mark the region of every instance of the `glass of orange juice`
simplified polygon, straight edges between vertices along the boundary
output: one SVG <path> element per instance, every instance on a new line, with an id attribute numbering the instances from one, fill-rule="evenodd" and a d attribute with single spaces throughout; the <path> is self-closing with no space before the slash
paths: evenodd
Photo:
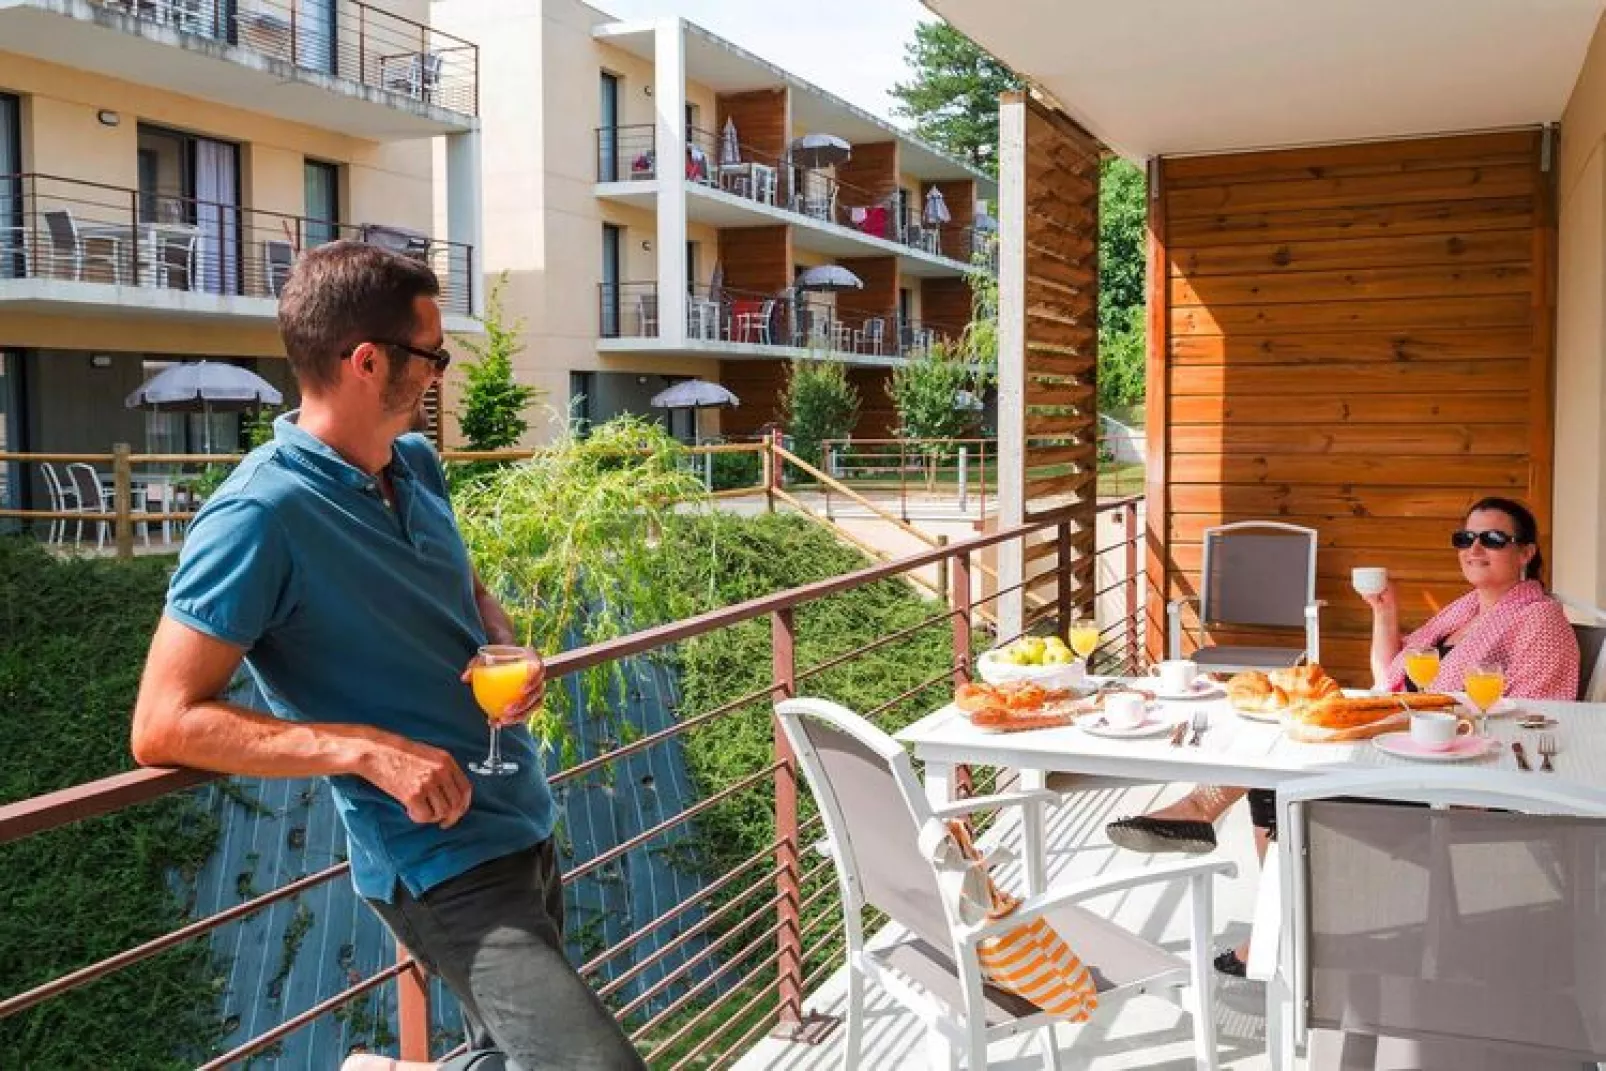
<path id="1" fill-rule="evenodd" d="M 1073 622 L 1067 637 L 1069 645 L 1079 658 L 1086 660 L 1099 645 L 1099 630 L 1095 622 L 1087 618 Z"/>
<path id="2" fill-rule="evenodd" d="M 1436 679 L 1440 668 L 1440 653 L 1435 647 L 1419 647 L 1407 650 L 1404 661 L 1404 667 L 1407 677 L 1416 685 L 1419 690 L 1425 692 L 1429 690 Z"/>
<path id="3" fill-rule="evenodd" d="M 1503 697 L 1506 681 L 1502 666 L 1484 664 L 1476 667 L 1465 675 L 1463 685 L 1469 702 L 1478 714 L 1478 727 L 1480 734 L 1487 734 L 1487 719 L 1489 712 Z"/>
<path id="4" fill-rule="evenodd" d="M 469 763 L 471 772 L 485 776 L 506 776 L 519 772 L 519 764 L 501 757 L 499 741 L 501 722 L 509 707 L 521 697 L 534 669 L 534 658 L 530 649 L 514 646 L 488 645 L 479 648 L 471 670 L 471 686 L 477 703 L 490 721 L 490 743 L 488 755 L 483 761 Z"/>

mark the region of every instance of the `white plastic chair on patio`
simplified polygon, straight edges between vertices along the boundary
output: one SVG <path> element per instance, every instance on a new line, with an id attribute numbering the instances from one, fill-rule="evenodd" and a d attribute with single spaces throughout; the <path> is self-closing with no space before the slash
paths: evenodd
<path id="1" fill-rule="evenodd" d="M 102 513 L 107 510 L 106 496 L 98 475 L 93 467 L 86 463 L 78 462 L 67 465 L 67 474 L 77 498 L 77 512 L 88 514 Z M 105 520 L 92 520 L 87 522 L 95 526 L 97 550 L 103 549 L 109 525 Z M 74 543 L 77 547 L 82 544 L 85 521 L 79 519 L 76 523 Z"/>
<path id="2" fill-rule="evenodd" d="M 1189 656 L 1205 672 L 1230 672 L 1277 669 L 1320 660 L 1319 611 L 1322 604 L 1315 598 L 1317 531 L 1271 521 L 1249 521 L 1204 529 L 1199 595 L 1175 599 L 1168 604 L 1169 658 L 1182 659 L 1182 607 L 1198 602 L 1201 627 L 1196 650 Z M 1237 627 L 1304 628 L 1304 648 L 1205 644 L 1204 629 Z"/>
<path id="3" fill-rule="evenodd" d="M 53 259 L 58 273 L 62 270 L 64 261 L 71 267 L 71 279 L 82 281 L 86 264 L 97 260 L 110 266 L 114 282 L 120 285 L 122 281 L 122 238 L 109 234 L 81 235 L 72 211 L 63 209 L 43 212 L 52 245 Z M 104 247 L 106 251 L 95 252 L 96 247 Z"/>
<path id="4" fill-rule="evenodd" d="M 848 1002 L 844 1068 L 860 1068 L 866 981 L 873 981 L 923 1022 L 934 1067 L 953 1068 L 961 1051 L 974 1071 L 986 1068 L 988 1042 L 1040 1029 L 1048 1068 L 1060 1067 L 1053 1039 L 1053 1020 L 1029 1002 L 984 983 L 977 958 L 978 942 L 1044 916 L 1091 972 L 1102 999 L 1148 991 L 1175 998 L 1186 992 L 1193 1014 L 1195 1059 L 1200 1068 L 1216 1067 L 1212 953 L 1212 880 L 1235 872 L 1234 863 L 1216 860 L 1171 864 L 1064 884 L 1030 898 L 1005 919 L 971 927 L 942 893 L 934 863 L 920 848 L 921 840 L 947 836 L 943 821 L 1002 807 L 1020 807 L 1025 851 L 1042 855 L 1042 806 L 1055 797 L 1043 790 L 979 797 L 940 807 L 931 805 L 914 773 L 909 754 L 891 737 L 841 705 L 819 699 L 795 699 L 777 703 L 776 712 L 818 803 L 837 870 L 845 917 Z M 1188 887 L 1191 921 L 1191 962 L 1077 905 L 1080 900 L 1153 883 Z M 883 912 L 894 925 L 867 943 L 860 919 L 866 905 Z"/>
<path id="5" fill-rule="evenodd" d="M 68 483 L 64 483 L 52 463 L 45 462 L 40 465 L 50 504 L 50 511 L 55 513 L 78 512 L 80 509 L 76 490 Z M 47 542 L 53 545 L 64 544 L 67 526 L 70 522 L 64 518 L 57 518 L 50 521 L 47 532 Z"/>
<path id="6" fill-rule="evenodd" d="M 1279 996 L 1273 1029 L 1285 1061 L 1298 1040 L 1308 1040 L 1308 1071 L 1578 1071 L 1606 1060 L 1606 845 L 1606 792 L 1556 782 L 1540 772 L 1413 768 L 1341 773 L 1297 783 L 1279 792 L 1283 920 Z"/>

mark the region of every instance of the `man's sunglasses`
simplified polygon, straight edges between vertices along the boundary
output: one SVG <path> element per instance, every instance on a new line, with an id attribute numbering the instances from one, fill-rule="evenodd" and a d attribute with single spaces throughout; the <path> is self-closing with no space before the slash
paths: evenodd
<path id="1" fill-rule="evenodd" d="M 1458 550 L 1470 549 L 1476 543 L 1480 543 L 1486 548 L 1492 550 L 1501 550 L 1521 541 L 1515 537 L 1499 530 L 1474 531 L 1470 530 L 1458 530 L 1451 535 L 1451 545 Z"/>
<path id="2" fill-rule="evenodd" d="M 384 340 L 373 340 L 373 344 L 401 351 L 409 356 L 415 357 L 431 362 L 437 373 L 445 372 L 452 359 L 451 354 L 444 349 L 430 350 L 416 347 L 406 343 Z M 356 352 L 354 346 L 342 356 L 348 359 Z"/>

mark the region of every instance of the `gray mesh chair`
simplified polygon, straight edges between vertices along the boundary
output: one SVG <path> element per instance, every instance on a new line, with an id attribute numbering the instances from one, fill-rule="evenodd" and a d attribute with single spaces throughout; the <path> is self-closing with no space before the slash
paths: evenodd
<path id="1" fill-rule="evenodd" d="M 985 1069 L 989 1041 L 1042 1029 L 1047 1067 L 1059 1068 L 1050 1018 L 1029 1002 L 983 983 L 975 951 L 978 941 L 1038 916 L 1045 916 L 1092 973 L 1102 998 L 1151 990 L 1162 996 L 1179 996 L 1178 984 L 1189 981 L 1188 1006 L 1205 1011 L 1193 1015 L 1195 1057 L 1198 1067 L 1216 1067 L 1211 940 L 1213 879 L 1235 873 L 1232 862 L 1204 860 L 1149 868 L 1056 886 L 1026 901 L 1008 918 L 976 927 L 965 921 L 960 906 L 944 895 L 929 846 L 946 842 L 944 820 L 1002 807 L 1021 808 L 1024 851 L 1042 853 L 1041 806 L 1055 797 L 1043 790 L 979 797 L 936 808 L 926 799 L 907 752 L 891 737 L 840 705 L 817 699 L 795 699 L 777 704 L 776 713 L 819 805 L 838 876 L 845 914 L 848 1004 L 844 1067 L 861 1068 L 865 981 L 873 981 L 925 1023 L 933 1066 L 952 1068 L 955 1049 L 967 1055 L 970 1069 Z M 1079 900 L 1153 883 L 1187 887 L 1191 912 L 1191 960 L 1186 960 L 1077 905 Z M 893 924 L 867 942 L 861 919 L 866 905 L 884 912 Z"/>
<path id="2" fill-rule="evenodd" d="M 1309 1071 L 1576 1071 L 1606 1060 L 1606 828 L 1606 793 L 1516 771 L 1399 769 L 1334 775 L 1280 790 L 1280 832 L 1284 842 L 1282 982 L 1291 986 L 1282 1017 L 1285 1060 L 1294 1040 L 1307 1037 Z"/>
<path id="3" fill-rule="evenodd" d="M 1304 662 L 1319 663 L 1319 602 L 1315 597 L 1317 533 L 1311 529 L 1274 522 L 1251 521 L 1205 529 L 1198 596 L 1175 599 L 1168 604 L 1169 658 L 1182 658 L 1182 608 L 1196 601 L 1201 625 L 1197 649 L 1189 656 L 1206 672 L 1283 669 Z M 1305 640 L 1302 647 L 1208 645 L 1205 641 L 1206 629 L 1237 627 L 1304 629 Z"/>
<path id="4" fill-rule="evenodd" d="M 1589 702 L 1606 702 L 1606 639 L 1606 611 L 1561 598 L 1574 620 L 1573 628 L 1579 647 L 1579 679 L 1577 700 Z M 1586 623 L 1577 622 L 1580 617 L 1586 619 Z"/>

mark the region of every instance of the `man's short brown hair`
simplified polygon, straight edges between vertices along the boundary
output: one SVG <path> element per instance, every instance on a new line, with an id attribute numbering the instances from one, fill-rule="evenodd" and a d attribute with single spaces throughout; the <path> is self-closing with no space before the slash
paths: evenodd
<path id="1" fill-rule="evenodd" d="M 279 329 L 292 371 L 303 388 L 332 386 L 338 379 L 338 366 L 352 348 L 363 342 L 408 342 L 417 325 L 413 305 L 418 297 L 438 297 L 440 289 L 436 274 L 425 264 L 369 244 L 344 240 L 321 245 L 300 255 L 281 290 L 278 314 Z"/>

